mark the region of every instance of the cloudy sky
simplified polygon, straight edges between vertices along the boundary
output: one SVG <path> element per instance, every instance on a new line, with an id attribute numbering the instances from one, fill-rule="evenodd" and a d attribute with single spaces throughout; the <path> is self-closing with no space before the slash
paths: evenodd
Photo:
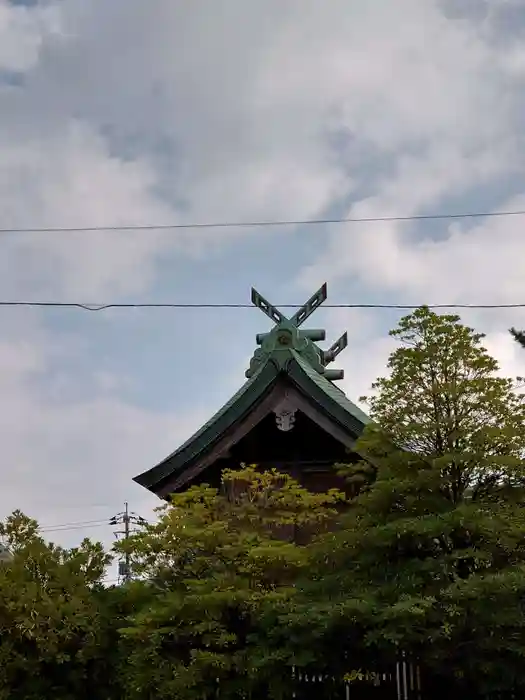
<path id="1" fill-rule="evenodd" d="M 426 213 L 525 209 L 523 117 L 525 104 L 525 0 L 221 0 L 0 0 L 0 228 L 105 226 L 340 217 L 406 216 Z M 269 326 L 258 310 L 118 310 L 96 313 L 59 309 L 0 308 L 0 442 L 2 450 L 0 517 L 19 507 L 48 526 L 109 518 L 129 500 L 131 508 L 147 518 L 157 501 L 130 480 L 174 449 L 240 386 L 256 333 Z M 300 303 L 327 280 L 332 303 L 525 303 L 525 216 L 420 222 L 351 224 L 304 227 L 122 232 L 0 233 L 0 298 L 96 302 L 248 302 L 252 284 L 275 303 Z M 392 345 L 386 334 L 399 316 L 386 310 L 318 311 L 316 325 L 324 324 L 333 335 L 348 328 L 351 343 L 338 364 L 346 369 L 345 387 L 351 399 L 360 395 L 383 369 Z M 525 310 L 472 312 L 464 318 L 487 334 L 487 343 L 506 373 L 525 373 L 525 358 L 507 337 L 508 325 L 525 326 Z M 96 526 L 52 534 L 69 545 L 87 534 L 112 541 L 111 527 Z"/>

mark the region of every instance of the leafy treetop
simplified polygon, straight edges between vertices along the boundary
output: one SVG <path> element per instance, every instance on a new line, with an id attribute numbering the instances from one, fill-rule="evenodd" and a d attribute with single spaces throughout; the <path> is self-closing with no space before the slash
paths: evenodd
<path id="1" fill-rule="evenodd" d="M 376 380 L 372 387 L 376 394 L 368 399 L 371 416 L 396 446 L 434 461 L 441 468 L 443 486 L 451 502 L 459 502 L 467 496 L 475 499 L 489 496 L 493 491 L 524 485 L 522 458 L 525 454 L 525 395 L 516 391 L 516 380 L 498 376 L 498 362 L 488 354 L 482 343 L 483 335 L 460 323 L 459 317 L 454 315 L 439 315 L 423 307 L 402 319 L 391 335 L 400 341 L 401 346 L 393 352 L 388 361 L 390 376 Z"/>

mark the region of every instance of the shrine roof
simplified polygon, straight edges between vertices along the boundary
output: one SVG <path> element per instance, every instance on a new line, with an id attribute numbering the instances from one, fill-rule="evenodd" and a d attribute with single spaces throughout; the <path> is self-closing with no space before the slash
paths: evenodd
<path id="1" fill-rule="evenodd" d="M 306 376 L 329 398 L 358 423 L 365 425 L 369 423 L 370 419 L 360 408 L 347 398 L 346 394 L 335 384 L 324 376 L 315 370 L 296 352 L 292 351 L 294 358 Z"/>
<path id="2" fill-rule="evenodd" d="M 356 439 L 370 420 L 333 382 L 343 378 L 343 370 L 331 370 L 326 368 L 348 344 L 346 332 L 326 352 L 317 346 L 317 341 L 324 340 L 325 334 L 322 330 L 299 331 L 299 327 L 327 297 L 325 284 L 290 320 L 259 295 L 256 291 L 252 289 L 252 302 L 275 322 L 275 327 L 268 333 L 257 335 L 257 342 L 260 347 L 255 351 L 246 374 L 247 380 L 239 390 L 208 421 L 174 452 L 157 465 L 134 478 L 136 482 L 154 492 L 158 491 L 164 482 L 175 479 L 218 442 L 226 432 L 235 429 L 235 425 L 246 418 L 276 386 L 280 381 L 297 391 L 332 421 L 336 423 L 349 435 Z"/>

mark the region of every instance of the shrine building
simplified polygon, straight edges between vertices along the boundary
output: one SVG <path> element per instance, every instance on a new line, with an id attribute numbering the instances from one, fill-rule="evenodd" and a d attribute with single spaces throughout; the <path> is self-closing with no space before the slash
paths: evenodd
<path id="1" fill-rule="evenodd" d="M 343 371 L 329 367 L 348 343 L 346 332 L 326 351 L 317 344 L 325 340 L 325 331 L 321 329 L 301 330 L 302 325 L 327 298 L 327 287 L 325 283 L 290 319 L 252 288 L 252 303 L 266 314 L 275 324 L 269 332 L 256 335 L 257 346 L 246 373 L 246 381 L 236 394 L 204 425 L 178 449 L 158 464 L 134 478 L 136 482 L 161 498 L 167 499 L 172 494 L 203 483 L 219 487 L 224 468 L 239 468 L 241 464 L 255 464 L 262 469 L 273 468 L 287 472 L 312 491 L 323 491 L 342 485 L 333 464 L 360 459 L 352 452 L 357 439 L 370 419 L 344 394 L 335 382 L 344 378 Z"/>

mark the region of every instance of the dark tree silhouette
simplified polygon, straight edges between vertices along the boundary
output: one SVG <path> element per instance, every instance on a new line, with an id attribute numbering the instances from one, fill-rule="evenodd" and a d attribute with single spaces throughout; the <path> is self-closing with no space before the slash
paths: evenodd
<path id="1" fill-rule="evenodd" d="M 521 346 L 525 348 L 525 331 L 521 331 L 511 327 L 510 332 L 513 337 Z"/>

